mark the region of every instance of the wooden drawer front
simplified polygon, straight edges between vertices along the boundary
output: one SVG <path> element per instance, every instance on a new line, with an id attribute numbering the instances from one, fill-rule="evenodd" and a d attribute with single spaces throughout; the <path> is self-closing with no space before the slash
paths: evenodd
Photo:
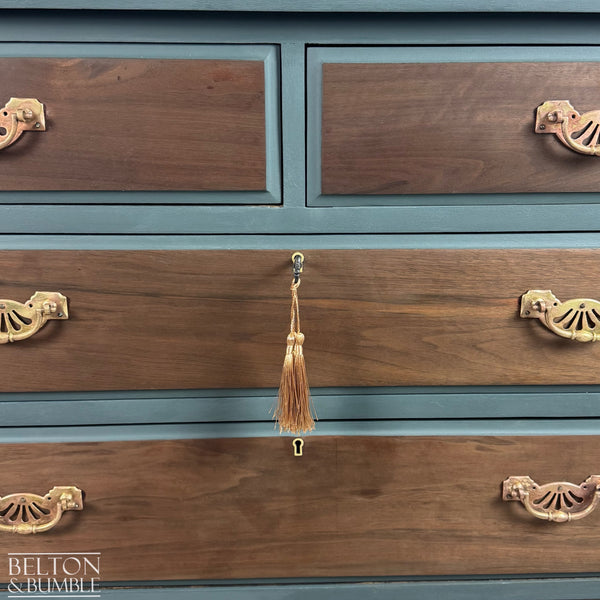
<path id="1" fill-rule="evenodd" d="M 1 297 L 24 302 L 35 290 L 60 291 L 69 298 L 69 321 L 49 321 L 33 338 L 0 347 L 4 368 L 3 391 L 276 387 L 279 381 L 289 323 L 291 251 L 5 251 L 0 253 Z M 596 249 L 483 250 L 304 250 L 307 262 L 299 294 L 308 373 L 312 386 L 457 385 L 520 384 L 600 384 L 600 343 L 577 343 L 554 335 L 536 320 L 519 318 L 519 297 L 529 289 L 551 289 L 559 299 L 598 298 L 600 292 L 594 275 L 600 256 Z M 36 366 L 20 376 L 27 364 Z"/>
<path id="2" fill-rule="evenodd" d="M 47 132 L 24 134 L 16 144 L 1 151 L 3 168 L 0 190 L 179 190 L 202 191 L 261 191 L 266 189 L 265 60 L 199 59 L 50 58 L 1 58 L 0 63 L 0 85 L 7 97 L 37 97 L 46 107 Z"/>
<path id="3" fill-rule="evenodd" d="M 508 476 L 528 474 L 540 483 L 567 481 L 578 483 L 597 470 L 600 436 L 586 437 L 373 437 L 318 437 L 307 439 L 303 458 L 292 457 L 290 438 L 265 438 L 57 444 L 3 445 L 4 490 L 44 492 L 57 483 L 76 484 L 86 492 L 84 512 L 67 512 L 54 530 L 34 536 L 0 535 L 0 552 L 101 552 L 102 581 L 282 577 L 431 575 L 572 572 L 592 572 L 598 567 L 598 513 L 567 524 L 548 523 L 531 517 L 520 504 L 500 501 L 501 482 Z M 0 578 L 7 581 L 7 559 L 0 561 Z"/>
<path id="4" fill-rule="evenodd" d="M 582 113 L 599 108 L 595 82 L 600 78 L 600 62 L 541 63 L 529 62 L 440 62 L 402 63 L 403 50 L 387 49 L 388 63 L 360 63 L 361 49 L 346 49 L 353 63 L 329 62 L 326 51 L 320 51 L 324 62 L 312 68 L 322 68 L 321 145 L 321 193 L 327 195 L 374 195 L 479 193 L 600 192 L 600 172 L 596 161 L 569 151 L 552 135 L 535 135 L 534 130 L 535 109 L 545 101 L 569 99 Z M 471 60 L 477 57 L 477 50 L 471 50 Z"/>

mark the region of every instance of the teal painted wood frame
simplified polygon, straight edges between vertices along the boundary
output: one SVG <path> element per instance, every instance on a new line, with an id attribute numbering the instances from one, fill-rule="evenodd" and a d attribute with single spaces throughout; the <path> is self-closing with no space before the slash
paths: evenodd
<path id="1" fill-rule="evenodd" d="M 385 437 L 410 436 L 599 436 L 598 419 L 539 419 L 456 419 L 450 420 L 430 419 L 363 421 L 342 421 L 318 422 L 314 431 L 302 436 L 305 442 L 304 453 L 310 452 L 310 438 L 324 436 L 381 436 Z M 49 443 L 197 439 L 216 439 L 281 437 L 272 421 L 248 423 L 181 423 L 171 424 L 51 426 L 27 427 L 0 427 L 0 443 Z M 286 435 L 290 442 L 290 452 L 294 451 L 291 443 L 294 436 Z"/>
<path id="2" fill-rule="evenodd" d="M 313 45 L 343 45 L 415 46 L 413 52 L 427 54 L 432 46 L 474 46 L 533 45 L 532 53 L 541 60 L 564 59 L 556 45 L 580 45 L 582 56 L 597 57 L 599 15 L 415 15 L 237 14 L 153 14 L 149 12 L 131 13 L 6 11 L 0 15 L 3 25 L 0 40 L 9 54 L 16 55 L 30 44 L 59 43 L 76 45 L 82 52 L 88 43 L 111 44 L 265 44 L 280 48 L 283 204 L 279 206 L 191 205 L 121 204 L 114 193 L 77 196 L 82 204 L 73 204 L 68 193 L 43 192 L 30 197 L 29 203 L 0 204 L 0 233 L 91 234 L 364 234 L 505 231 L 593 231 L 600 219 L 600 194 L 521 196 L 438 197 L 433 205 L 306 207 L 305 170 L 305 47 Z M 161 202 L 151 194 L 147 194 L 148 202 Z"/>
<path id="3" fill-rule="evenodd" d="M 265 106 L 265 134 L 266 186 L 265 191 L 171 191 L 167 192 L 129 191 L 104 192 L 90 191 L 57 192 L 15 191 L 0 191 L 0 204 L 85 204 L 145 204 L 181 205 L 192 204 L 265 205 L 281 203 L 281 157 L 279 51 L 276 45 L 257 44 L 251 45 L 167 44 L 94 44 L 24 43 L 18 44 L 0 43 L 0 57 L 45 57 L 166 59 L 199 60 L 205 59 L 259 61 L 264 64 Z"/>
<path id="4" fill-rule="evenodd" d="M 525 233 L 446 234 L 353 234 L 223 235 L 219 234 L 193 235 L 186 234 L 172 235 L 56 235 L 0 234 L 0 250 L 208 250 L 282 250 L 341 249 L 454 249 L 549 248 L 595 248 L 600 246 L 600 232 L 575 232 L 571 233 Z"/>
<path id="5" fill-rule="evenodd" d="M 319 417 L 316 435 L 351 435 L 377 435 L 377 430 L 392 435 L 402 435 L 419 420 L 436 426 L 428 430 L 432 434 L 446 434 L 460 424 L 459 432 L 468 422 L 489 419 L 517 419 L 526 423 L 526 419 L 600 419 L 600 386 L 492 386 L 456 387 L 315 388 L 311 394 Z M 106 425 L 149 425 L 156 424 L 197 426 L 197 432 L 214 437 L 276 435 L 272 418 L 277 396 L 277 389 L 224 389 L 220 390 L 154 390 L 150 391 L 39 393 L 0 393 L 0 422 L 3 427 L 68 427 Z M 493 431 L 502 431 L 499 422 L 493 425 Z M 452 419 L 452 424 L 443 421 Z"/>

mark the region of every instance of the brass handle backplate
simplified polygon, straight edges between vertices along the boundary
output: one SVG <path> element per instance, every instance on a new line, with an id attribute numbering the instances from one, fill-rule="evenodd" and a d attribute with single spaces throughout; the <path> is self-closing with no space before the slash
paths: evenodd
<path id="1" fill-rule="evenodd" d="M 42 292 L 38 291 L 25 303 L 9 300 L 0 299 L 0 344 L 22 340 L 31 337 L 49 320 L 68 320 L 68 311 L 67 298 L 58 292 Z"/>
<path id="2" fill-rule="evenodd" d="M 28 98 L 10 98 L 9 102 L 0 110 L 0 149 L 6 148 L 19 139 L 23 132 L 28 131 L 45 131 L 45 124 L 44 105 L 36 99 Z"/>
<path id="3" fill-rule="evenodd" d="M 21 493 L 13 494 L 0 498 L 0 531 L 22 534 L 33 534 L 47 531 L 55 526 L 60 520 L 63 512 L 71 510 L 83 510 L 83 492 L 75 486 L 57 486 L 52 489 L 44 496 L 28 493 Z"/>
<path id="4" fill-rule="evenodd" d="M 504 501 L 520 501 L 529 513 L 540 519 L 557 522 L 566 522 L 583 518 L 591 513 L 596 507 L 600 499 L 600 491 L 597 487 L 600 483 L 600 475 L 592 475 L 579 485 L 566 482 L 558 482 L 541 485 L 536 484 L 529 476 L 512 476 L 503 481 L 502 497 Z"/>
<path id="5" fill-rule="evenodd" d="M 535 132 L 541 134 L 548 133 L 555 134 L 565 146 L 578 153 L 589 155 L 600 155 L 600 146 L 599 142 L 600 134 L 600 110 L 593 110 L 580 115 L 567 100 L 554 100 L 545 102 L 537 108 L 535 128 Z"/>
<path id="6" fill-rule="evenodd" d="M 600 337 L 600 301 L 588 299 L 574 299 L 563 302 L 559 301 L 550 290 L 530 290 L 521 297 L 520 317 L 525 318 L 537 318 L 550 330 L 558 336 L 582 342 L 597 341 Z"/>

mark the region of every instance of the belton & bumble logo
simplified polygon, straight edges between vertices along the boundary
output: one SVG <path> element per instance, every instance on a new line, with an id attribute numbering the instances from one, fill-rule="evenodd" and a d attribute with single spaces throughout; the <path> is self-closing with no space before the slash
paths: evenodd
<path id="1" fill-rule="evenodd" d="M 59 597 L 100 598 L 100 552 L 76 552 L 74 553 L 8 553 L 8 573 L 10 577 L 8 587 L 9 597 L 30 598 L 51 597 Z"/>

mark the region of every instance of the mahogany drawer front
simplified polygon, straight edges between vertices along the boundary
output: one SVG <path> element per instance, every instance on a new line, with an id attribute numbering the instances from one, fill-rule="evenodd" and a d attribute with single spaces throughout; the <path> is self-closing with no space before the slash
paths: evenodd
<path id="1" fill-rule="evenodd" d="M 566 524 L 544 522 L 529 515 L 519 503 L 501 501 L 501 484 L 507 476 L 528 474 L 539 483 L 566 481 L 580 483 L 597 468 L 600 436 L 484 437 L 341 437 L 308 437 L 302 458 L 292 456 L 290 438 L 267 438 L 3 445 L 4 490 L 8 493 L 27 491 L 43 494 L 55 484 L 76 485 L 86 493 L 82 512 L 66 512 L 53 530 L 30 537 L 2 532 L 0 553 L 67 552 L 100 552 L 102 581 L 308 577 L 490 574 L 568 572 L 592 572 L 598 567 L 598 513 Z M 6 560 L 1 562 L 0 580 L 8 581 Z"/>
<path id="2" fill-rule="evenodd" d="M 372 57 L 374 49 L 333 49 L 309 50 L 309 69 L 322 89 L 321 94 L 309 92 L 321 139 L 313 140 L 313 148 L 320 147 L 320 164 L 313 164 L 322 195 L 372 195 L 372 202 L 384 195 L 432 194 L 599 192 L 600 175 L 595 161 L 566 149 L 554 135 L 535 135 L 535 109 L 545 101 L 568 99 L 583 113 L 597 108 L 594 83 L 600 75 L 600 62 L 493 62 L 477 62 L 480 50 L 472 48 L 461 55 L 466 62 L 448 62 L 443 50 L 437 50 L 438 58 L 402 62 L 407 49 L 395 48 L 379 49 L 381 63 Z"/>
<path id="3" fill-rule="evenodd" d="M 278 386 L 289 325 L 291 250 L 15 251 L 0 252 L 1 297 L 24 302 L 37 290 L 62 292 L 69 299 L 69 321 L 50 321 L 30 339 L 0 346 L 6 372 L 14 375 L 4 379 L 3 391 L 41 391 L 230 388 L 268 388 Z M 557 336 L 536 320 L 519 318 L 519 298 L 529 289 L 551 289 L 560 300 L 598 297 L 598 286 L 593 278 L 600 255 L 597 249 L 494 249 L 428 250 L 305 250 L 306 265 L 299 293 L 308 373 L 312 387 L 340 386 L 598 384 L 600 343 L 577 343 Z M 37 365 L 25 377 L 15 376 L 28 364 Z"/>
<path id="4" fill-rule="evenodd" d="M 45 106 L 47 129 L 41 133 L 26 133 L 14 144 L 2 150 L 2 159 L 5 169 L 0 186 L 1 191 L 26 190 L 256 192 L 267 190 L 268 172 L 280 170 L 277 164 L 266 164 L 278 143 L 266 134 L 267 126 L 278 120 L 276 107 L 266 101 L 279 94 L 275 76 L 275 50 L 273 46 L 195 47 L 169 51 L 183 58 L 116 58 L 112 57 L 0 58 L 0 83 L 7 96 L 38 98 Z M 161 51 L 155 49 L 149 54 L 158 56 Z M 145 54 L 143 48 L 132 56 Z M 144 197 L 144 202 L 154 202 L 152 198 Z"/>

